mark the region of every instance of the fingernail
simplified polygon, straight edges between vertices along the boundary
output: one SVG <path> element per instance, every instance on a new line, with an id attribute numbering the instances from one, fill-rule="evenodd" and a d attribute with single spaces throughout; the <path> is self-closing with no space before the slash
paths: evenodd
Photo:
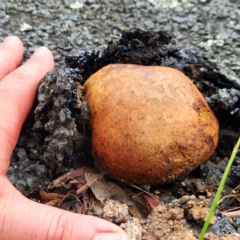
<path id="1" fill-rule="evenodd" d="M 44 47 L 38 47 L 40 48 L 36 49 L 33 55 L 33 57 L 41 57 L 48 53 L 49 51 L 46 47 L 42 46 Z"/>
<path id="2" fill-rule="evenodd" d="M 94 237 L 94 240 L 129 240 L 125 234 L 119 233 L 100 233 Z"/>
<path id="3" fill-rule="evenodd" d="M 4 40 L 2 45 L 5 46 L 12 47 L 18 43 L 20 41 L 18 37 L 14 36 L 8 36 L 10 37 L 6 37 Z"/>

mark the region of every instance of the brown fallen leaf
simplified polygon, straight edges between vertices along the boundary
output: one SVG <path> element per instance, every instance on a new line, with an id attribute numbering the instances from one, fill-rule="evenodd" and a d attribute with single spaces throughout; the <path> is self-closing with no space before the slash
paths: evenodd
<path id="1" fill-rule="evenodd" d="M 84 192 L 82 197 L 83 203 L 83 204 L 85 208 L 86 213 L 88 214 L 92 211 L 94 204 L 95 199 L 93 193 L 89 191 L 85 191 L 87 192 Z"/>
<path id="2" fill-rule="evenodd" d="M 77 213 L 78 211 L 78 209 L 75 203 L 78 202 L 80 205 L 81 203 L 81 202 L 78 197 L 74 194 L 69 194 L 64 197 L 60 203 L 59 201 L 58 207 L 60 207 L 62 209 Z"/>
<path id="3" fill-rule="evenodd" d="M 146 190 L 142 188 L 140 188 L 140 187 L 133 184 L 130 185 L 130 186 L 139 190 L 147 195 L 149 195 L 149 196 L 157 201 L 158 201 L 159 204 L 159 199 L 153 194 Z"/>
<path id="4" fill-rule="evenodd" d="M 234 197 L 236 198 L 239 203 L 240 201 L 240 194 L 238 194 Z"/>
<path id="5" fill-rule="evenodd" d="M 222 214 L 228 216 L 226 217 L 231 217 L 240 216 L 240 209 L 239 211 L 240 207 L 236 207 L 236 208 L 229 209 L 226 211 L 221 212 Z"/>
<path id="6" fill-rule="evenodd" d="M 151 196 L 146 194 L 143 194 L 143 195 L 153 210 L 157 205 L 158 207 L 158 205 L 160 201 L 158 200 L 157 200 Z"/>
<path id="7" fill-rule="evenodd" d="M 104 204 L 100 201 L 97 199 L 96 198 L 94 204 L 93 208 L 93 212 L 95 216 L 98 215 L 96 216 L 101 216 L 103 212 L 103 210 Z"/>
<path id="8" fill-rule="evenodd" d="M 84 171 L 85 173 L 85 168 L 83 167 L 81 168 L 73 169 L 56 179 L 52 182 L 49 183 L 48 189 L 51 189 L 55 187 L 64 186 L 67 188 L 70 188 L 73 183 L 77 185 L 78 188 L 86 183 L 85 178 Z M 68 183 L 70 182 L 71 184 Z"/>
<path id="9" fill-rule="evenodd" d="M 48 202 L 54 200 L 62 200 L 60 199 L 64 198 L 65 195 L 54 193 L 49 193 L 42 189 L 41 189 L 39 193 L 41 197 L 43 200 Z"/>
<path id="10" fill-rule="evenodd" d="M 142 219 L 142 220 L 147 219 L 147 216 L 152 212 L 152 208 L 146 199 L 143 195 L 143 191 L 139 192 L 139 190 L 138 188 L 136 192 L 136 187 L 135 189 L 131 189 L 131 188 L 125 186 L 124 189 L 133 202 L 133 205 L 129 206 L 129 211 L 131 215 L 135 218 Z"/>
<path id="11" fill-rule="evenodd" d="M 46 205 L 54 207 L 58 207 L 59 203 L 61 200 L 62 199 L 57 199 L 50 201 L 44 204 Z"/>
<path id="12" fill-rule="evenodd" d="M 82 214 L 86 214 L 84 205 L 78 201 L 75 203 L 76 210 L 77 208 L 77 213 Z"/>
<path id="13" fill-rule="evenodd" d="M 85 172 L 85 178 L 88 184 L 89 183 L 93 181 L 95 182 L 90 187 L 95 197 L 103 203 L 106 201 L 111 199 L 128 205 L 132 205 L 133 203 L 129 196 L 127 194 L 122 188 L 115 184 L 111 182 L 105 181 L 106 180 L 102 179 L 102 175 L 98 174 L 91 173 Z M 100 180 L 96 181 L 94 180 L 98 179 Z"/>
<path id="14" fill-rule="evenodd" d="M 77 195 L 83 192 L 89 188 L 98 181 L 101 180 L 99 179 L 103 177 L 102 176 L 97 174 L 95 175 L 97 175 L 95 179 L 94 177 L 91 181 L 88 182 L 88 181 L 83 185 L 79 188 L 78 189 L 76 193 Z"/>

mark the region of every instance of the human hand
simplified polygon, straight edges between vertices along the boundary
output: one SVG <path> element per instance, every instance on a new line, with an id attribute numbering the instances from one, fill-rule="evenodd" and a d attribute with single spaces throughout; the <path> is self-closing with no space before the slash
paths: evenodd
<path id="1" fill-rule="evenodd" d="M 15 147 L 22 125 L 30 110 L 35 96 L 38 82 L 43 77 L 45 73 L 54 69 L 54 61 L 51 52 L 45 47 L 38 48 L 30 59 L 22 66 L 18 67 L 23 55 L 23 44 L 17 37 L 7 37 L 0 47 L 0 134 L 1 132 L 0 142 L 0 240 L 22 239 L 27 240 L 47 239 L 102 240 L 127 240 L 128 238 L 122 229 L 111 223 L 94 217 L 76 214 L 34 202 L 26 198 L 11 185 L 6 175 L 9 165 L 10 159 L 12 152 Z"/>

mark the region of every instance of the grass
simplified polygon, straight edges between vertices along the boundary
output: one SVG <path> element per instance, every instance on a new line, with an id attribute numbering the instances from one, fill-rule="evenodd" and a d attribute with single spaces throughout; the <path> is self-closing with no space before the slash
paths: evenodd
<path id="1" fill-rule="evenodd" d="M 227 165 L 221 180 L 216 193 L 206 220 L 199 236 L 199 240 L 203 240 L 204 238 L 205 233 L 206 233 L 209 226 L 210 221 L 218 203 L 226 180 L 229 172 L 231 168 L 233 162 L 240 146 L 240 136 L 233 150 Z"/>

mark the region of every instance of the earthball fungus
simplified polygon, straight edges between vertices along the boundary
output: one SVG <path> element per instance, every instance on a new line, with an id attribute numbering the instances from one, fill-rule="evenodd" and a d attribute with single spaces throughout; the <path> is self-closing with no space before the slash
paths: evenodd
<path id="1" fill-rule="evenodd" d="M 88 103 L 91 118 L 92 132 L 92 152 L 98 167 L 105 173 L 118 180 L 130 183 L 141 184 L 150 184 L 167 183 L 184 176 L 210 158 L 214 152 L 218 141 L 218 123 L 216 118 L 202 95 L 191 81 L 181 72 L 172 68 L 156 66 L 144 66 L 128 64 L 111 64 L 101 69 L 90 77 L 85 84 L 85 98 Z"/>

